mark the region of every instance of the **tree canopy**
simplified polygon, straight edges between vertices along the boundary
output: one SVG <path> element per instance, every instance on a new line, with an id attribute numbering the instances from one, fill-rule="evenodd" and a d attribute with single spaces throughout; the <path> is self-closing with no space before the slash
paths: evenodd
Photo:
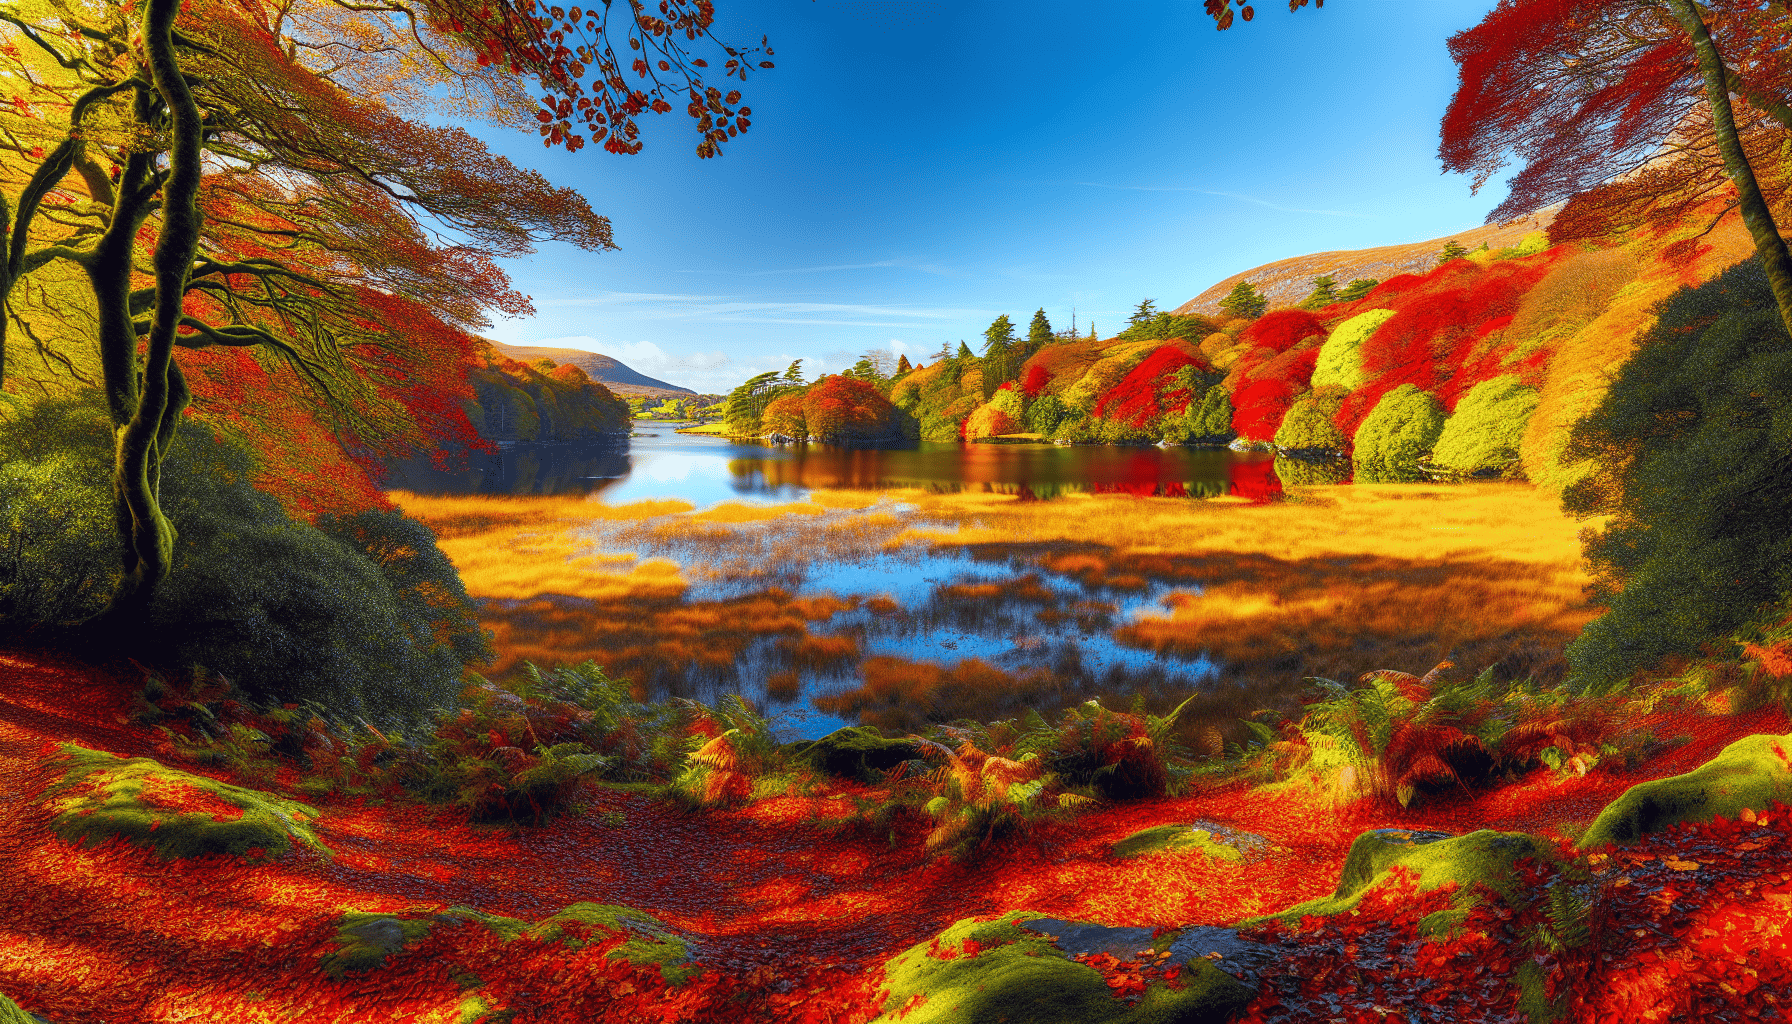
<path id="1" fill-rule="evenodd" d="M 466 387 L 454 380 L 490 310 L 514 314 L 529 310 L 494 262 L 550 238 L 592 249 L 611 248 L 610 226 L 577 195 L 489 153 L 464 130 L 431 126 L 423 115 L 444 110 L 537 129 L 548 146 L 582 147 L 572 122 L 615 153 L 639 152 L 637 116 L 671 109 L 664 96 L 682 91 L 701 134 L 700 157 L 749 127 L 740 94 L 705 84 L 698 48 L 713 45 L 725 54 L 723 77 L 743 79 L 759 48 L 739 50 L 712 40 L 713 7 L 704 0 L 668 0 L 657 19 L 639 8 L 594 11 L 502 2 L 477 6 L 459 0 L 374 6 L 319 0 L 266 7 L 205 0 L 151 0 L 139 9 L 57 1 L 0 8 L 0 61 L 22 92 L 5 116 L 17 199 L 0 204 L 0 231 L 8 244 L 0 295 L 55 262 L 77 267 L 88 288 L 66 301 L 88 312 L 61 320 L 50 347 L 83 342 L 68 324 L 91 322 L 109 410 L 120 434 L 114 480 L 126 572 L 112 610 L 135 615 L 167 572 L 175 530 L 158 506 L 159 468 L 184 409 L 218 391 L 217 374 L 248 371 L 241 359 L 219 361 L 204 350 L 264 353 L 291 371 L 290 382 L 351 450 L 389 450 L 431 430 L 469 432 L 452 399 Z M 615 53 L 623 41 L 642 57 L 629 66 L 642 83 L 631 86 Z"/>

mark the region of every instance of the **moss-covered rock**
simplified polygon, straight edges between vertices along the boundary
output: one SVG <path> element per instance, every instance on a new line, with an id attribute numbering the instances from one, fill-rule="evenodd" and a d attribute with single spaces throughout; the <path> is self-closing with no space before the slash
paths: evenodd
<path id="1" fill-rule="evenodd" d="M 1252 990 L 1203 959 L 1184 965 L 1177 990 L 1160 983 L 1151 985 L 1134 1005 L 1115 999 L 1099 971 L 1071 959 L 1052 934 L 1032 930 L 1024 924 L 1048 919 L 1037 913 L 1013 912 L 994 922 L 960 920 L 930 942 L 918 944 L 884 964 L 887 994 L 876 1022 L 976 1024 L 1148 1024 L 1221 1024 L 1251 999 Z"/>
<path id="2" fill-rule="evenodd" d="M 60 780 L 46 792 L 55 815 L 51 826 L 61 837 L 78 845 L 98 844 L 116 836 L 138 847 L 153 848 L 163 861 L 212 853 L 273 859 L 286 855 L 297 843 L 329 857 L 331 851 L 316 837 L 308 823 L 320 813 L 309 805 L 171 768 L 149 758 L 122 758 L 67 742 L 60 746 L 69 766 Z"/>
<path id="3" fill-rule="evenodd" d="M 6 995 L 0 992 L 0 1024 L 46 1024 L 46 1019 L 25 1011 Z"/>
<path id="4" fill-rule="evenodd" d="M 1247 833 L 1216 834 L 1212 827 L 1201 827 L 1202 823 L 1192 825 L 1174 824 L 1159 826 L 1139 831 L 1114 844 L 1111 854 L 1118 859 L 1129 859 L 1177 850 L 1197 849 L 1211 859 L 1238 863 L 1244 861 L 1248 852 L 1254 852 L 1266 845 L 1262 840 Z"/>
<path id="5" fill-rule="evenodd" d="M 1459 923 L 1478 899 L 1474 889 L 1478 882 L 1499 895 L 1508 905 L 1523 906 L 1529 898 L 1517 888 L 1513 864 L 1524 858 L 1553 858 L 1549 845 L 1529 834 L 1481 830 L 1456 838 L 1440 833 L 1381 828 L 1362 834 L 1353 843 L 1334 895 L 1307 901 L 1274 914 L 1258 916 L 1238 923 L 1238 927 L 1249 927 L 1275 919 L 1292 924 L 1307 916 L 1326 917 L 1354 910 L 1368 892 L 1386 882 L 1389 870 L 1399 864 L 1417 873 L 1419 891 L 1429 891 L 1452 882 L 1459 886 L 1453 908 L 1426 917 L 1420 924 L 1421 935 L 1443 934 Z"/>
<path id="6" fill-rule="evenodd" d="M 905 761 L 920 758 L 921 752 L 914 744 L 905 740 L 887 739 L 874 726 L 844 727 L 815 741 L 795 743 L 786 746 L 785 751 L 800 761 L 835 776 L 854 779 L 870 784 L 882 781 L 882 774 Z"/>
<path id="7" fill-rule="evenodd" d="M 1715 757 L 1691 772 L 1635 785 L 1605 807 L 1578 842 L 1582 851 L 1629 842 L 1684 822 L 1708 822 L 1719 816 L 1733 820 L 1745 807 L 1762 814 L 1775 802 L 1792 803 L 1792 735 L 1757 734 L 1730 743 Z"/>
<path id="8" fill-rule="evenodd" d="M 338 982 L 349 973 L 379 969 L 427 937 L 437 926 L 473 922 L 484 926 L 505 943 L 524 936 L 542 943 L 563 942 L 572 949 L 582 948 L 589 942 L 624 936 L 625 942 L 605 954 L 607 960 L 621 960 L 638 967 L 655 966 L 666 984 L 681 985 L 702 968 L 687 966 L 691 956 L 689 945 L 655 917 L 631 907 L 577 902 L 536 923 L 457 906 L 436 914 L 401 914 L 346 911 L 339 920 L 334 949 L 319 959 L 319 969 Z M 492 1010 L 475 991 L 462 1003 L 463 1015 L 477 1007 L 474 1017 Z M 464 989 L 476 989 L 482 984 L 478 977 L 464 971 L 456 976 Z M 567 929 L 568 924 L 579 926 L 585 938 Z"/>
<path id="9" fill-rule="evenodd" d="M 606 954 L 606 959 L 622 960 L 636 966 L 654 965 L 658 967 L 663 980 L 672 985 L 682 984 L 702 969 L 686 966 L 690 958 L 689 945 L 657 919 L 642 911 L 625 906 L 590 903 L 577 903 L 567 907 L 528 930 L 528 936 L 543 941 L 558 941 L 566 935 L 565 924 L 575 923 L 616 935 L 627 934 L 627 941 Z M 568 945 L 578 949 L 584 943 L 577 939 L 567 939 Z"/>

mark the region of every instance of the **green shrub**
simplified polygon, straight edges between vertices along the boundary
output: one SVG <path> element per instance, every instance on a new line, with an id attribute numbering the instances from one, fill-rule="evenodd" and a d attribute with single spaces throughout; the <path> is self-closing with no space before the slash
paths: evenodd
<path id="1" fill-rule="evenodd" d="M 1445 416 L 1435 397 L 1411 384 L 1404 384 L 1385 394 L 1359 427 L 1353 440 L 1354 474 L 1359 482 L 1391 482 L 1424 480 L 1419 464 L 1433 449 L 1443 429 Z"/>
<path id="2" fill-rule="evenodd" d="M 1341 451 L 1349 441 L 1332 421 L 1349 391 L 1336 385 L 1329 385 L 1298 398 L 1284 418 L 1272 441 L 1280 450 L 1298 452 L 1321 451 Z"/>
<path id="3" fill-rule="evenodd" d="M 184 420 L 161 473 L 161 505 L 177 531 L 172 570 L 152 601 L 149 624 L 160 649 L 145 653 L 177 663 L 200 663 L 232 679 L 253 697 L 274 704 L 314 700 L 345 715 L 358 715 L 384 724 L 421 722 L 432 707 L 453 698 L 466 662 L 487 657 L 485 643 L 457 577 L 425 528 L 379 512 L 328 521 L 326 530 L 288 519 L 276 500 L 249 485 L 256 466 L 250 452 Z M 97 391 L 37 403 L 0 431 L 0 448 L 11 456 L 0 467 L 0 537 L 24 537 L 3 582 L 6 611 L 13 623 L 52 622 L 97 613 L 120 574 L 120 550 L 111 519 L 111 429 Z"/>
<path id="4" fill-rule="evenodd" d="M 1198 403 L 1192 401 L 1183 415 L 1183 439 L 1189 443 L 1226 443 L 1235 436 L 1231 426 L 1233 410 L 1228 391 L 1217 385 L 1208 389 Z"/>
<path id="5" fill-rule="evenodd" d="M 989 400 L 989 405 L 1005 413 L 1017 422 L 1022 421 L 1024 417 L 1024 397 L 1020 391 L 1014 388 L 999 388 Z"/>
<path id="6" fill-rule="evenodd" d="M 1693 654 L 1748 622 L 1757 609 L 1792 592 L 1792 464 L 1786 454 L 1792 431 L 1792 406 L 1785 383 L 1792 368 L 1792 346 L 1761 268 L 1750 259 L 1695 289 L 1683 289 L 1656 307 L 1657 322 L 1634 357 L 1620 369 L 1600 405 L 1573 431 L 1568 457 L 1593 460 L 1599 470 L 1563 493 L 1564 510 L 1578 517 L 1613 516 L 1605 530 L 1589 537 L 1584 549 L 1595 576 L 1594 599 L 1610 609 L 1586 627 L 1566 651 L 1575 676 L 1592 684 L 1620 679 L 1671 654 Z"/>
<path id="7" fill-rule="evenodd" d="M 1034 400 L 1026 411 L 1022 421 L 1027 431 L 1047 436 L 1052 436 L 1067 414 L 1067 410 L 1060 398 L 1052 394 L 1045 394 Z"/>
<path id="8" fill-rule="evenodd" d="M 1538 392 L 1522 385 L 1517 375 L 1504 375 L 1477 384 L 1461 399 L 1436 442 L 1432 460 L 1437 466 L 1465 475 L 1500 473 L 1516 463 L 1520 443 L 1528 420 L 1538 403 Z"/>
<path id="9" fill-rule="evenodd" d="M 1350 391 L 1360 387 L 1368 380 L 1362 362 L 1362 349 L 1369 337 L 1396 312 L 1391 309 L 1372 309 L 1346 320 L 1335 328 L 1321 347 L 1311 379 L 1311 386 L 1316 390 L 1326 386 L 1338 386 Z"/>

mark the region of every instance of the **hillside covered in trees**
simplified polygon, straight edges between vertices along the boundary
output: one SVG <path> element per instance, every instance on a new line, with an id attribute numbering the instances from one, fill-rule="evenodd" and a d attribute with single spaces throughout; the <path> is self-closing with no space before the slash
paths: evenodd
<path id="1" fill-rule="evenodd" d="M 1055 334 L 1041 311 L 1024 339 L 1001 317 L 988 331 L 980 354 L 965 345 L 926 364 L 901 363 L 886 377 L 869 358 L 844 374 L 805 383 L 798 367 L 749 380 L 729 397 L 728 425 L 735 434 L 784 440 L 967 441 L 1038 439 L 1072 443 L 1227 445 L 1271 449 L 1311 460 L 1290 483 L 1351 479 L 1370 483 L 1484 476 L 1523 477 L 1559 490 L 1584 475 L 1586 467 L 1567 456 L 1569 432 L 1603 397 L 1607 370 L 1628 358 L 1654 321 L 1653 306 L 1684 286 L 1698 285 L 1750 253 L 1749 237 L 1733 217 L 1702 234 L 1713 210 L 1693 209 L 1674 222 L 1622 231 L 1590 232 L 1586 215 L 1571 207 L 1568 215 L 1500 250 L 1445 245 L 1428 271 L 1379 281 L 1316 279 L 1305 302 L 1274 308 L 1247 283 L 1235 288 L 1218 315 L 1162 313 L 1147 299 L 1125 329 L 1108 338 Z M 798 412 L 828 405 L 814 430 Z"/>

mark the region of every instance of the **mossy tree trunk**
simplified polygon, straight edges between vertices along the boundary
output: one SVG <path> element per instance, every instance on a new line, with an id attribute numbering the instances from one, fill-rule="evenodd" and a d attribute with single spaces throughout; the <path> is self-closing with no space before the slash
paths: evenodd
<path id="1" fill-rule="evenodd" d="M 1718 49 L 1693 0 L 1667 0 L 1670 11 L 1690 39 L 1698 61 L 1712 113 L 1715 136 L 1724 160 L 1726 172 L 1737 189 L 1741 216 L 1751 236 L 1787 329 L 1792 333 L 1792 257 L 1760 189 L 1737 134 L 1730 96 L 1732 85 Z"/>
<path id="2" fill-rule="evenodd" d="M 127 168 L 127 184 L 137 186 L 128 197 L 121 194 L 113 220 L 89 268 L 100 307 L 101 347 L 109 404 L 117 430 L 113 488 L 123 553 L 124 576 L 97 622 L 130 630 L 141 625 L 155 590 L 171 568 L 176 531 L 159 507 L 160 468 L 190 394 L 172 356 L 182 312 L 182 300 L 198 245 L 201 221 L 197 200 L 201 177 L 202 118 L 175 56 L 173 28 L 181 0 L 149 0 L 143 14 L 143 43 L 155 92 L 139 91 L 139 114 L 159 99 L 169 142 L 169 164 L 162 183 L 161 224 L 153 259 L 155 303 L 140 378 L 137 371 L 136 340 L 129 289 L 130 241 L 148 206 L 157 174 L 146 156 L 134 154 Z"/>

